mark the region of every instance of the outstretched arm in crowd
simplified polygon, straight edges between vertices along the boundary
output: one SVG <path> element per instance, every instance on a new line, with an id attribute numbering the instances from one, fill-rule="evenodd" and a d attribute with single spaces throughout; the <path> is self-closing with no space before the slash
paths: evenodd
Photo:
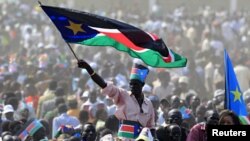
<path id="1" fill-rule="evenodd" d="M 78 63 L 78 67 L 81 68 L 86 69 L 89 74 L 94 82 L 98 85 L 103 89 L 107 86 L 107 84 L 103 79 L 102 77 L 97 74 L 87 62 L 83 60 L 79 60 Z"/>

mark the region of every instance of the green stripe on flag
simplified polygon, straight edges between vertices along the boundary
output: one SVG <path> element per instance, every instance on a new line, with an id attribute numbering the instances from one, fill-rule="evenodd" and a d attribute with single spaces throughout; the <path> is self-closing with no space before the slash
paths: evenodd
<path id="1" fill-rule="evenodd" d="M 93 38 L 80 42 L 77 43 L 80 44 L 92 46 L 101 46 L 105 47 L 107 46 L 111 46 L 115 48 L 120 51 L 127 52 L 130 56 L 135 58 L 139 58 L 146 64 L 153 67 L 164 68 L 175 68 L 182 67 L 186 66 L 187 59 L 177 54 L 171 50 L 171 51 L 174 56 L 173 58 L 176 59 L 171 62 L 165 62 L 162 58 L 162 57 L 158 52 L 148 49 L 147 51 L 141 52 L 137 52 L 131 49 L 120 43 L 115 41 L 115 40 L 104 35 L 100 36 L 97 36 Z"/>
<path id="2" fill-rule="evenodd" d="M 118 132 L 118 137 L 121 137 L 134 139 L 134 134 L 130 132 Z"/>
<path id="3" fill-rule="evenodd" d="M 245 116 L 239 116 L 239 117 L 241 124 L 246 125 L 250 125 L 250 123 L 249 119 Z"/>

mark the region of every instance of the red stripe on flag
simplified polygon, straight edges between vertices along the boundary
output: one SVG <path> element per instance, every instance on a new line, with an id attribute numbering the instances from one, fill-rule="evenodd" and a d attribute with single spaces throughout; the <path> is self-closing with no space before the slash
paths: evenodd
<path id="1" fill-rule="evenodd" d="M 168 63 L 169 62 L 171 62 L 171 57 L 166 57 L 168 58 L 163 57 L 163 60 Z"/>
<path id="2" fill-rule="evenodd" d="M 121 33 L 114 33 L 104 32 L 98 31 L 113 39 L 121 43 L 127 47 L 136 51 L 140 51 L 144 50 L 144 48 L 136 46 L 134 43 L 129 40 L 126 36 Z"/>
<path id="3" fill-rule="evenodd" d="M 132 132 L 133 134 L 134 130 L 134 126 L 126 125 L 121 125 L 120 130 L 120 131 L 125 132 Z"/>
<path id="4" fill-rule="evenodd" d="M 164 61 L 168 63 L 171 62 L 172 62 L 171 50 L 168 49 L 168 53 L 169 52 L 167 57 L 162 57 Z"/>
<path id="5" fill-rule="evenodd" d="M 250 116 L 247 116 L 247 118 L 250 122 Z"/>
<path id="6" fill-rule="evenodd" d="M 136 68 L 132 68 L 131 73 L 132 74 L 136 74 L 138 69 Z"/>
<path id="7" fill-rule="evenodd" d="M 26 129 L 29 133 L 31 130 L 32 129 L 35 127 L 34 123 L 32 122 Z"/>

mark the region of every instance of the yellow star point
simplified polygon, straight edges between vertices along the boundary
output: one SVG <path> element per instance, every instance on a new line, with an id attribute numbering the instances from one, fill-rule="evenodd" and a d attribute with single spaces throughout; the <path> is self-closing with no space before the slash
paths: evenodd
<path id="1" fill-rule="evenodd" d="M 241 102 L 241 94 L 238 89 L 237 87 L 235 91 L 231 91 L 231 92 L 234 96 L 234 102 L 238 100 Z"/>
<path id="2" fill-rule="evenodd" d="M 72 31 L 74 34 L 75 35 L 79 32 L 86 32 L 82 29 L 81 25 L 82 27 L 82 24 L 78 24 L 71 21 L 69 21 L 69 23 L 70 25 L 65 27 L 69 28 L 71 31 L 72 29 Z"/>

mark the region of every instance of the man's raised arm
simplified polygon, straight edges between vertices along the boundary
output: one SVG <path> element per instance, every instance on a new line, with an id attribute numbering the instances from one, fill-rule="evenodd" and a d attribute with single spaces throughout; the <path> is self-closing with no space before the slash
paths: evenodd
<path id="1" fill-rule="evenodd" d="M 89 74 L 94 82 L 98 85 L 103 89 L 107 86 L 107 84 L 102 77 L 97 74 L 87 62 L 83 60 L 79 60 L 78 63 L 78 67 L 81 68 L 86 69 Z"/>

